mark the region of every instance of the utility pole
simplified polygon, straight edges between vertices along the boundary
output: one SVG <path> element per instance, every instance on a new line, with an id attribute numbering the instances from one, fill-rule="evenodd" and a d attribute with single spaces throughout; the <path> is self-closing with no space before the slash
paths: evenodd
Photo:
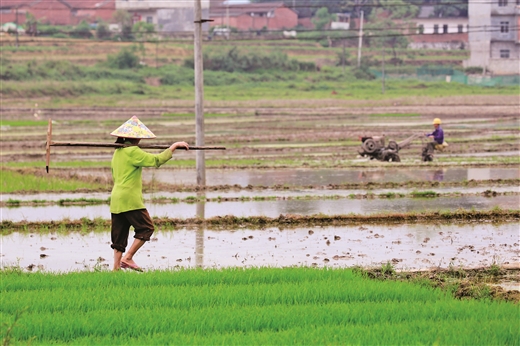
<path id="1" fill-rule="evenodd" d="M 230 26 L 229 23 L 229 0 L 227 0 L 226 3 L 226 26 L 227 30 L 226 35 L 226 39 L 230 40 L 229 39 Z"/>
<path id="2" fill-rule="evenodd" d="M 195 92 L 195 106 L 196 128 L 196 146 L 204 146 L 204 125 L 203 102 L 204 98 L 203 91 L 203 67 L 202 44 L 202 26 L 203 22 L 202 17 L 202 11 L 201 0 L 195 0 L 195 13 L 194 48 Z M 205 167 L 205 153 L 197 151 L 196 156 L 197 186 L 206 186 Z"/>
<path id="3" fill-rule="evenodd" d="M 364 12 L 362 11 L 360 11 L 360 23 L 359 36 L 358 55 L 358 60 L 357 65 L 358 69 L 360 67 L 361 59 L 362 38 L 363 34 L 363 20 Z"/>
<path id="4" fill-rule="evenodd" d="M 345 74 L 345 65 L 346 55 L 346 51 L 345 42 L 346 38 L 344 38 L 343 40 L 342 49 L 343 47 L 342 52 L 343 56 L 342 57 L 342 73 Z"/>
<path id="5" fill-rule="evenodd" d="M 383 45 L 382 63 L 382 92 L 384 95 L 385 91 L 385 50 Z"/>
<path id="6" fill-rule="evenodd" d="M 18 7 L 16 7 L 15 21 L 16 29 L 15 27 L 16 33 L 16 46 L 18 49 L 19 45 L 19 41 L 18 24 Z"/>

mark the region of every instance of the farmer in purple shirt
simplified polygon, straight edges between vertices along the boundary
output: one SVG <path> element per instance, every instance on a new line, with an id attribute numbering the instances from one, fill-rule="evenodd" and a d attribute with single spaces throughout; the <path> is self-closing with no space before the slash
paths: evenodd
<path id="1" fill-rule="evenodd" d="M 443 150 L 446 145 L 444 141 L 444 133 L 442 128 L 440 127 L 441 121 L 438 117 L 433 120 L 434 132 L 424 135 L 433 139 L 433 142 L 428 143 L 423 149 L 422 158 L 423 156 L 423 161 L 433 161 L 433 154 L 435 149 L 439 150 Z"/>

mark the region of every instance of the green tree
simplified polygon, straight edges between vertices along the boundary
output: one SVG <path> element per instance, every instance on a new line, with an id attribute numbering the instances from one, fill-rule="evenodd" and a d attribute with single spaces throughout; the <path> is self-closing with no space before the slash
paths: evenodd
<path id="1" fill-rule="evenodd" d="M 26 34 L 30 35 L 31 36 L 36 36 L 37 34 L 37 28 L 40 23 L 40 21 L 36 19 L 36 17 L 32 14 L 26 11 L 25 18 L 26 16 L 25 25 Z"/>
<path id="2" fill-rule="evenodd" d="M 86 38 L 90 38 L 93 36 L 89 25 L 85 20 L 82 20 L 77 26 L 72 29 L 70 33 L 72 37 Z"/>
<path id="3" fill-rule="evenodd" d="M 433 16 L 436 17 L 468 17 L 468 0 L 440 0 L 434 5 Z"/>
<path id="4" fill-rule="evenodd" d="M 115 56 L 109 55 L 107 59 L 107 63 L 109 67 L 120 69 L 140 68 L 139 58 L 136 53 L 137 47 L 133 47 L 131 48 L 124 48 L 119 51 Z"/>
<path id="5" fill-rule="evenodd" d="M 334 14 L 330 14 L 328 8 L 326 7 L 321 7 L 316 13 L 312 20 L 316 30 L 323 30 L 327 24 L 328 25 L 331 22 L 335 20 L 337 16 Z"/>
<path id="6" fill-rule="evenodd" d="M 369 24 L 366 25 L 366 30 L 370 46 L 383 49 L 387 48 L 391 48 L 393 53 L 393 60 L 398 63 L 397 53 L 396 48 L 408 48 L 409 41 L 405 34 L 411 25 L 410 21 L 416 17 L 419 11 L 419 6 L 413 5 L 402 0 L 379 0 L 380 7 L 372 11 L 372 13 L 369 18 Z"/>
<path id="7" fill-rule="evenodd" d="M 110 37 L 111 35 L 111 31 L 110 33 L 109 27 L 107 23 L 103 21 L 98 21 L 98 23 L 96 29 L 96 37 L 99 39 L 105 39 Z"/>
<path id="8" fill-rule="evenodd" d="M 139 39 L 148 37 L 156 32 L 154 24 L 141 21 L 140 21 L 136 23 L 135 23 L 132 28 L 132 33 L 133 33 L 135 37 Z"/>
<path id="9" fill-rule="evenodd" d="M 133 39 L 132 30 L 132 17 L 130 13 L 128 11 L 124 10 L 116 10 L 113 15 L 114 20 L 119 24 L 121 32 L 121 38 L 128 40 L 132 40 Z"/>

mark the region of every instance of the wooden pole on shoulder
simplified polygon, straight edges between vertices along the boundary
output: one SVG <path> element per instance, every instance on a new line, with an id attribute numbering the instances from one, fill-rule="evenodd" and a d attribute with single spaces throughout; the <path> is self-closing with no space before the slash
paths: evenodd
<path id="1" fill-rule="evenodd" d="M 118 143 L 108 143 L 86 142 L 72 142 L 52 141 L 52 121 L 53 120 L 49 119 L 47 134 L 46 151 L 46 172 L 49 173 L 50 157 L 50 146 L 69 146 L 76 147 L 80 146 L 87 147 L 98 147 L 117 148 L 121 148 L 130 147 L 131 145 L 124 144 Z M 177 148 L 180 150 L 195 150 L 199 151 L 210 150 L 226 150 L 226 148 L 221 146 L 189 146 L 189 149 L 183 148 Z M 163 150 L 168 149 L 170 145 L 141 144 L 140 144 L 136 145 L 142 149 L 158 149 Z"/>

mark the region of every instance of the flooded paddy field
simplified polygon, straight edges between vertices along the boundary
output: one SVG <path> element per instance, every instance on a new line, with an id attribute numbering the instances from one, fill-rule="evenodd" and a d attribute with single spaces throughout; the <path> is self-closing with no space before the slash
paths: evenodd
<path id="1" fill-rule="evenodd" d="M 318 214 L 331 215 L 356 214 L 364 215 L 390 212 L 409 213 L 429 211 L 464 210 L 487 210 L 495 208 L 507 210 L 517 210 L 520 203 L 520 194 L 492 197 L 470 196 L 424 198 L 368 199 L 331 198 L 327 199 L 303 199 L 269 198 L 265 200 L 249 200 L 245 201 L 233 199 L 219 201 L 188 203 L 156 203 L 152 201 L 145 203 L 151 216 L 159 218 L 165 217 L 182 219 L 200 216 L 209 218 L 221 216 L 252 217 L 256 216 L 275 217 L 288 214 L 303 215 L 314 215 Z M 97 205 L 48 205 L 34 206 L 0 207 L 2 221 L 21 222 L 35 222 L 58 221 L 65 219 L 72 220 L 78 220 L 83 218 L 96 219 L 110 219 L 109 205 L 105 203 Z"/>
<path id="2" fill-rule="evenodd" d="M 225 185 L 213 190 L 193 191 L 183 186 L 180 191 L 170 191 L 164 190 L 143 193 L 143 197 L 146 202 L 159 203 L 175 203 L 216 202 L 262 200 L 316 199 L 342 199 L 346 198 L 355 199 L 394 198 L 417 197 L 449 197 L 475 195 L 494 197 L 498 195 L 515 195 L 520 194 L 520 187 L 515 184 L 485 184 L 473 186 L 427 186 L 388 188 L 380 187 L 366 189 L 362 185 L 349 189 L 344 189 L 337 186 L 322 186 L 314 188 L 305 188 L 293 187 L 289 189 L 282 187 L 247 188 Z M 0 201 L 0 207 L 17 207 L 23 205 L 44 205 L 48 204 L 73 205 L 103 204 L 109 202 L 110 192 L 78 192 L 44 193 L 2 194 Z"/>
<path id="3" fill-rule="evenodd" d="M 467 268 L 476 267 L 486 267 L 492 264 L 514 266 L 520 262 L 520 250 L 518 229 L 520 224 L 516 222 L 503 224 L 461 224 L 410 224 L 287 228 L 268 227 L 260 230 L 244 229 L 233 230 L 183 229 L 174 230 L 160 229 L 155 233 L 151 241 L 143 247 L 136 259 L 141 266 L 147 269 L 169 269 L 178 267 L 191 268 L 197 267 L 210 268 L 267 266 L 276 267 L 296 266 L 365 267 L 377 267 L 390 262 L 397 270 L 418 270 L 455 267 Z M 92 270 L 96 267 L 107 268 L 111 261 L 110 236 L 108 232 L 41 233 L 17 232 L 2 236 L 2 266 L 18 265 L 29 270 L 63 271 Z M 518 282 L 513 287 L 518 290 Z"/>
<path id="4" fill-rule="evenodd" d="M 375 106 L 333 106 L 323 103 L 305 108 L 301 104 L 261 106 L 257 105 L 208 106 L 206 112 L 213 114 L 206 119 L 205 146 L 226 146 L 226 151 L 206 151 L 206 187 L 196 187 L 195 152 L 176 152 L 170 162 L 159 169 L 144 169 L 145 205 L 156 219 L 195 220 L 226 218 L 279 218 L 345 215 L 360 217 L 385 213 L 401 213 L 405 218 L 381 223 L 372 221 L 344 222 L 340 225 L 318 225 L 304 221 L 295 226 L 259 226 L 225 224 L 217 229 L 203 225 L 188 227 L 167 225 L 158 221 L 157 232 L 135 260 L 146 269 L 247 267 L 260 266 L 377 267 L 389 263 L 398 270 L 416 270 L 457 267 L 519 266 L 519 218 L 496 217 L 444 223 L 430 216 L 437 212 L 507 210 L 519 211 L 520 207 L 520 126 L 517 97 L 501 97 L 498 104 L 490 99 L 483 104 L 470 106 L 475 99 L 445 101 L 445 105 L 403 105 L 383 101 Z M 31 222 L 44 225 L 71 220 L 109 221 L 108 201 L 111 187 L 110 162 L 113 149 L 52 147 L 50 174 L 45 174 L 46 119 L 53 118 L 53 141 L 114 142 L 108 134 L 135 113 L 158 137 L 152 144 L 169 144 L 176 140 L 195 144 L 195 123 L 191 107 L 178 106 L 124 110 L 95 108 L 42 110 L 43 122 L 22 126 L 2 125 L 0 142 L 2 170 L 12 170 L 44 180 L 53 177 L 64 181 L 75 180 L 89 183 L 93 187 L 72 192 L 31 190 L 1 193 L 0 216 L 3 224 Z M 2 266 L 19 265 L 25 270 L 66 271 L 104 269 L 110 268 L 111 256 L 109 226 L 95 232 L 62 229 L 45 231 L 3 230 L 1 256 Z M 428 140 L 422 136 L 400 151 L 401 162 L 382 162 L 359 156 L 360 136 L 385 135 L 386 140 L 402 141 L 415 134 L 431 132 L 433 117 L 442 117 L 448 147 L 443 153 L 436 153 L 433 162 L 421 162 L 421 150 Z M 5 110 L 3 119 L 34 121 L 31 109 Z M 406 221 L 406 215 L 426 213 L 420 223 Z M 518 289 L 518 274 L 507 289 Z M 81 202 L 80 199 L 97 199 L 97 202 Z M 428 193 L 428 198 L 417 198 L 421 193 Z"/>
<path id="5" fill-rule="evenodd" d="M 414 169 L 394 167 L 361 168 L 350 168 L 337 169 L 333 168 L 317 168 L 251 169 L 232 170 L 228 169 L 208 169 L 206 173 L 206 185 L 211 186 L 219 185 L 242 186 L 268 186 L 279 185 L 293 187 L 373 183 L 380 183 L 391 182 L 395 183 L 416 182 L 438 182 L 461 183 L 474 180 L 520 179 L 520 167 L 418 167 Z M 173 185 L 194 185 L 194 170 L 172 169 L 166 167 L 157 170 L 149 169 L 143 171 L 143 182 L 156 182 Z M 110 178 L 110 170 L 81 169 L 73 172 L 80 176 L 90 176 L 94 178 Z"/>
<path id="6" fill-rule="evenodd" d="M 391 140 L 400 142 L 415 134 L 424 134 L 432 131 L 431 121 L 435 117 L 443 117 L 443 126 L 449 146 L 446 151 L 435 156 L 434 162 L 426 165 L 457 165 L 463 163 L 486 163 L 492 165 L 498 163 L 518 163 L 517 153 L 520 149 L 520 121 L 518 115 L 518 101 L 516 97 L 503 96 L 499 105 L 486 105 L 471 107 L 463 105 L 449 107 L 449 112 L 442 115 L 439 107 L 407 107 L 384 104 L 379 106 L 358 108 L 313 107 L 312 112 L 304 111 L 301 107 L 289 108 L 254 109 L 235 105 L 231 108 L 208 106 L 206 112 L 213 115 L 205 120 L 205 146 L 225 146 L 228 150 L 206 152 L 207 164 L 213 168 L 302 167 L 319 168 L 375 165 L 359 158 L 360 136 L 385 136 L 386 143 Z M 194 145 L 195 139 L 195 120 L 186 107 L 157 108 L 124 110 L 95 108 L 62 110 L 58 109 L 42 110 L 40 122 L 35 122 L 31 109 L 3 109 L 3 119 L 0 161 L 7 166 L 18 164 L 44 162 L 46 134 L 46 119 L 53 118 L 53 141 L 84 141 L 88 133 L 88 142 L 110 142 L 114 140 L 108 134 L 129 118 L 130 113 L 140 116 L 158 137 L 153 144 L 166 144 L 182 140 Z M 105 148 L 76 148 L 52 147 L 51 163 L 90 161 L 106 167 L 113 150 Z M 421 149 L 429 139 L 422 137 L 413 141 L 409 147 L 400 150 L 401 165 L 421 166 Z M 181 152 L 174 155 L 171 165 L 194 167 L 194 154 Z M 35 125 L 20 126 L 8 125 L 11 119 L 33 121 Z M 386 168 L 400 166 L 396 163 L 384 163 Z"/>

